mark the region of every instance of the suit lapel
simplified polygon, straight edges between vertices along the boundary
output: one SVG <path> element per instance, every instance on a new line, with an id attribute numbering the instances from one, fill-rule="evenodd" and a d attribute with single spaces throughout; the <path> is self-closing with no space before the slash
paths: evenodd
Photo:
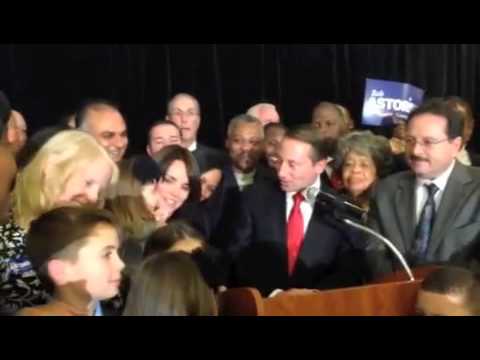
<path id="1" fill-rule="evenodd" d="M 438 247 L 441 243 L 446 231 L 452 226 L 457 216 L 457 214 L 461 209 L 470 191 L 470 187 L 468 185 L 472 180 L 472 179 L 468 172 L 466 167 L 458 163 L 457 162 L 448 181 L 437 212 L 433 229 L 431 240 L 428 251 L 429 254 L 434 254 Z"/>
<path id="2" fill-rule="evenodd" d="M 415 234 L 415 177 L 410 172 L 400 182 L 396 190 L 395 197 L 395 203 L 397 206 L 392 207 L 395 209 L 397 220 L 400 225 L 400 230 L 402 233 L 403 244 L 404 249 L 400 249 L 405 253 L 409 249 L 414 240 Z"/>
<path id="3" fill-rule="evenodd" d="M 277 239 L 281 242 L 278 245 L 281 251 L 282 257 L 282 270 L 288 279 L 288 265 L 287 232 L 286 209 L 286 194 L 277 187 L 275 187 L 274 199 L 267 199 L 269 200 L 266 206 L 272 208 L 271 215 L 272 213 L 272 219 L 265 219 L 266 221 L 270 221 L 279 225 L 276 230 L 277 234 L 273 234 L 273 239 Z M 276 203 L 279 206 L 275 206 Z"/>

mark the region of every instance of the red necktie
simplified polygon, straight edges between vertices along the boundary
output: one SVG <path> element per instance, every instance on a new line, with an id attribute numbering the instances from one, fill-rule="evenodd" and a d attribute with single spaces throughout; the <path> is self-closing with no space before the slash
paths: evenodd
<path id="1" fill-rule="evenodd" d="M 291 211 L 289 217 L 287 227 L 287 239 L 288 261 L 288 271 L 290 276 L 292 275 L 298 256 L 304 237 L 304 226 L 303 217 L 300 208 L 300 204 L 304 201 L 304 197 L 301 192 L 294 194 L 293 199 L 294 203 Z"/>

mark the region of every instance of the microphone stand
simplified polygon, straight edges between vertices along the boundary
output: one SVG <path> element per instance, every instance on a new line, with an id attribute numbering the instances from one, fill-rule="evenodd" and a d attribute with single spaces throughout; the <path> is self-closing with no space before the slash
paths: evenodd
<path id="1" fill-rule="evenodd" d="M 320 199 L 312 193 L 307 195 L 308 198 L 311 198 L 320 203 L 324 209 L 332 212 L 334 218 L 338 221 L 345 223 L 350 226 L 367 233 L 384 243 L 395 255 L 408 275 L 410 281 L 414 281 L 415 279 L 411 270 L 404 257 L 391 241 L 381 235 L 377 232 L 364 225 L 358 223 L 357 218 L 360 218 L 362 222 L 366 222 L 367 212 L 361 208 L 345 201 L 337 199 L 335 195 L 320 191 L 319 195 L 323 196 L 323 199 Z"/>
<path id="2" fill-rule="evenodd" d="M 411 270 L 405 259 L 398 249 L 386 238 L 375 231 L 350 219 L 346 218 L 339 219 L 348 225 L 365 232 L 373 236 L 381 241 L 393 252 L 400 262 L 408 275 L 410 281 L 414 281 L 415 279 Z"/>

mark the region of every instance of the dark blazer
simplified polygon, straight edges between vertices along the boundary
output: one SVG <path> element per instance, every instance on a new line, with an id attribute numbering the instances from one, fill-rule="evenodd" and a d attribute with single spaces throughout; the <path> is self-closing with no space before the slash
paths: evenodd
<path id="1" fill-rule="evenodd" d="M 228 158 L 227 154 L 220 150 L 198 143 L 197 144 L 197 148 L 192 153 L 197 162 L 201 172 L 205 171 L 205 169 L 209 167 L 209 165 L 213 164 L 221 168 L 227 162 Z"/>
<path id="2" fill-rule="evenodd" d="M 204 205 L 208 221 L 208 234 L 209 242 L 214 246 L 223 250 L 227 250 L 232 245 L 231 240 L 234 229 L 233 227 L 238 217 L 242 216 L 242 207 L 243 197 L 235 177 L 231 163 L 228 163 L 222 170 L 223 177 L 219 186 L 213 195 Z M 264 166 L 259 164 L 254 178 L 254 183 L 260 181 L 277 179 L 274 173 L 273 170 Z"/>
<path id="3" fill-rule="evenodd" d="M 456 162 L 455 166 L 448 181 L 439 206 L 437 212 L 431 239 L 427 251 L 427 263 L 454 263 L 466 266 L 476 259 L 476 248 L 480 238 L 480 169 L 473 167 L 468 167 Z M 414 244 L 416 223 L 415 218 L 415 175 L 410 170 L 390 176 L 379 183 L 373 195 L 370 207 L 369 222 L 370 226 L 389 239 L 407 259 L 411 253 Z M 380 250 L 373 259 L 372 267 L 379 274 L 396 270 L 400 268 L 397 260 L 392 258 L 391 254 L 380 245 L 375 245 L 376 250 Z"/>
<path id="4" fill-rule="evenodd" d="M 265 297 L 274 289 L 303 288 L 333 288 L 361 284 L 363 275 L 363 243 L 334 219 L 322 208 L 317 203 L 311 218 L 294 272 L 290 278 L 287 270 L 286 203 L 286 195 L 280 188 L 278 182 L 268 181 L 260 181 L 244 192 L 244 216 L 237 221 L 235 237 L 234 257 L 234 286 L 249 286 L 258 288 Z"/>

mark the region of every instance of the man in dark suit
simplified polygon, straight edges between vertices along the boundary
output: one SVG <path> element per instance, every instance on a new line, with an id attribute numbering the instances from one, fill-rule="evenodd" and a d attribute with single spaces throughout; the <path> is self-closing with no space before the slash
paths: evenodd
<path id="1" fill-rule="evenodd" d="M 229 159 L 222 170 L 223 177 L 218 189 L 205 204 L 208 214 L 210 231 L 209 236 L 211 243 L 226 251 L 231 244 L 232 225 L 240 215 L 242 196 L 242 191 L 262 179 L 275 177 L 273 170 L 260 164 L 260 159 L 263 152 L 264 129 L 261 122 L 255 117 L 245 114 L 233 117 L 229 123 L 225 145 L 229 155 Z"/>
<path id="2" fill-rule="evenodd" d="M 455 159 L 462 146 L 463 122 L 459 114 L 440 99 L 432 99 L 419 107 L 411 113 L 408 120 L 406 142 L 406 155 L 410 170 L 393 175 L 379 183 L 371 202 L 369 224 L 394 243 L 410 264 L 414 266 L 431 263 L 452 263 L 473 265 L 480 232 L 480 169 L 464 166 Z M 372 253 L 372 265 L 376 273 L 383 273 L 398 269 L 398 262 L 383 247 L 379 246 Z"/>
<path id="3" fill-rule="evenodd" d="M 167 115 L 166 119 L 174 123 L 180 128 L 182 137 L 182 146 L 191 151 L 198 163 L 207 162 L 207 157 L 220 157 L 224 156 L 220 151 L 197 142 L 197 136 L 201 121 L 201 112 L 198 100 L 190 94 L 183 93 L 179 93 L 172 98 L 168 103 L 167 108 Z"/>
<path id="4" fill-rule="evenodd" d="M 279 147 L 278 180 L 268 179 L 257 182 L 244 192 L 244 216 L 238 219 L 234 238 L 236 242 L 232 249 L 234 261 L 235 286 L 249 286 L 258 288 L 265 297 L 276 289 L 307 288 L 331 288 L 358 284 L 363 274 L 360 268 L 362 256 L 362 244 L 355 241 L 349 232 L 345 230 L 341 224 L 330 217 L 329 212 L 315 201 L 321 186 L 320 176 L 327 165 L 327 151 L 324 147 L 324 143 L 309 124 L 288 132 Z"/>

